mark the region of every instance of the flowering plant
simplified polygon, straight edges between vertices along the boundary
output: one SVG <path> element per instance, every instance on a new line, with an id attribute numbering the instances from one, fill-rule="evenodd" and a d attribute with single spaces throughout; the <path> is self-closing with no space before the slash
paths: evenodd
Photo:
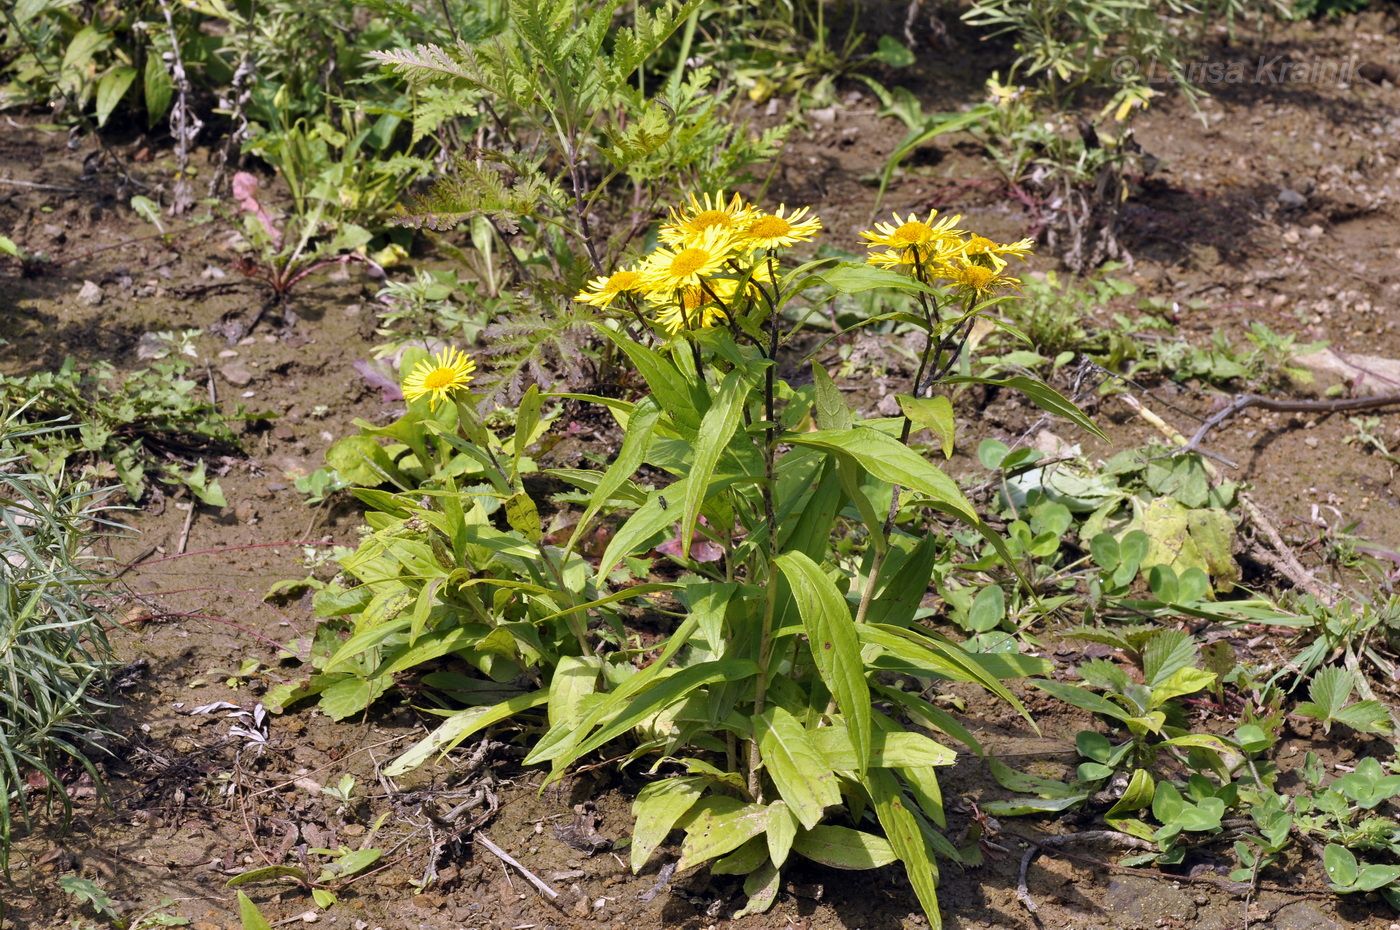
<path id="1" fill-rule="evenodd" d="M 505 444 L 483 428 L 470 393 L 471 360 L 455 351 L 414 362 L 404 382 L 404 395 L 421 414 L 442 408 L 433 428 L 472 456 L 486 484 L 394 496 L 376 517 L 375 584 L 416 585 L 390 606 L 377 594 L 336 593 L 328 603 L 375 603 L 375 622 L 350 637 L 386 650 L 393 673 L 405 670 L 404 655 L 457 655 L 498 682 L 516 689 L 496 704 L 472 702 L 386 770 L 400 774 L 501 719 L 544 706 L 547 728 L 533 741 L 525 762 L 550 766 L 549 782 L 600 749 L 658 776 L 637 797 L 631 864 L 641 870 L 673 829 L 683 832 L 679 866 L 747 876 L 748 913 L 771 905 L 791 854 L 842 868 L 872 868 L 900 860 L 927 915 L 938 924 L 935 856 L 963 862 L 965 854 L 939 832 L 947 824 L 936 770 L 957 758 L 945 735 L 980 751 L 974 738 L 929 697 L 940 680 L 975 683 L 1027 714 L 1004 681 L 1048 671 L 1042 659 L 971 651 L 914 619 L 932 578 L 949 570 L 956 553 L 945 520 L 971 527 L 999 554 L 1007 551 L 954 481 L 913 443 L 927 428 L 947 456 L 955 440 L 952 405 L 939 386 L 969 378 L 951 375 L 976 320 L 1015 290 L 1008 263 L 1029 253 L 1031 242 L 999 243 L 960 230 L 958 217 L 899 218 L 866 232 L 868 262 L 789 260 L 823 228 L 809 208 L 762 210 L 738 195 L 698 196 L 670 212 L 654 251 L 591 282 L 575 298 L 604 312 L 597 328 L 636 369 L 646 393 L 635 399 L 569 394 L 608 409 L 622 429 L 622 442 L 604 469 L 546 469 L 579 490 L 571 527 L 543 532 L 540 510 L 519 479 L 520 461 L 552 396 L 531 389 L 517 414 L 516 438 Z M 917 309 L 884 315 L 922 331 L 925 345 L 898 418 L 861 419 L 819 363 L 805 385 L 779 376 L 809 297 L 875 290 L 906 294 Z M 1033 401 L 1093 428 L 1071 403 L 1037 381 L 1016 379 Z M 394 570 L 385 557 L 405 549 L 404 534 L 426 536 Z M 670 478 L 645 488 L 636 481 L 643 468 Z M 641 620 L 664 637 L 643 642 Z M 385 635 L 385 613 L 404 617 Z M 676 564 L 648 567 L 649 553 Z"/>

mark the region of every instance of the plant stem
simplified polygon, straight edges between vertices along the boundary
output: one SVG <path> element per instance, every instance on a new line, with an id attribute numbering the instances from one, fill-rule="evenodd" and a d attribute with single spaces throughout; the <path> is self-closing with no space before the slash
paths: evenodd
<path id="1" fill-rule="evenodd" d="M 754 716 L 761 715 L 765 709 L 769 667 L 772 655 L 772 640 L 771 635 L 776 603 L 776 585 L 773 577 L 774 567 L 771 553 L 769 563 L 769 575 L 765 589 L 765 600 L 759 647 L 759 673 L 757 678 L 754 702 Z M 749 739 L 748 779 L 749 794 L 756 803 L 764 803 L 763 785 L 760 772 L 761 758 L 757 740 Z"/>
<path id="2" fill-rule="evenodd" d="M 767 568 L 764 609 L 759 646 L 759 674 L 755 691 L 754 713 L 759 716 L 765 711 L 769 668 L 772 656 L 772 627 L 776 604 L 776 560 L 778 544 L 774 501 L 775 487 L 776 428 L 775 381 L 776 356 L 779 344 L 779 317 L 777 301 L 770 301 L 769 342 L 765 352 L 769 363 L 765 370 L 764 397 L 765 428 L 763 502 L 768 539 Z M 761 758 L 756 740 L 751 740 L 749 750 L 749 793 L 757 803 L 763 803 L 763 790 L 760 772 Z M 768 258 L 771 277 L 773 261 L 771 253 Z"/>

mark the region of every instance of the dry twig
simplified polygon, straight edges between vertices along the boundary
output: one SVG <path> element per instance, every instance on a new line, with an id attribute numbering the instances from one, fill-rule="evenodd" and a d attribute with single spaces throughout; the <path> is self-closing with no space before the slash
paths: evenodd
<path id="1" fill-rule="evenodd" d="M 499 847 L 483 834 L 477 833 L 474 838 L 478 842 L 501 861 L 515 869 L 552 903 L 559 901 L 560 894 L 517 860 Z"/>
<path id="2" fill-rule="evenodd" d="M 1279 412 L 1294 412 L 1331 413 L 1373 409 L 1400 404 L 1400 391 L 1395 393 L 1329 400 L 1278 399 L 1256 394 L 1243 394 L 1236 396 L 1231 403 L 1205 420 L 1183 447 L 1186 452 L 1200 452 L 1200 445 L 1211 430 L 1248 408 L 1253 407 Z"/>

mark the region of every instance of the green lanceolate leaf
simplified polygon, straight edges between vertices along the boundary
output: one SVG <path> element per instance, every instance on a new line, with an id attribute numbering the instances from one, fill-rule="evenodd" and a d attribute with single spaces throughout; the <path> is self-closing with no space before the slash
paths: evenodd
<path id="1" fill-rule="evenodd" d="M 881 837 L 839 825 L 822 825 L 798 834 L 793 845 L 793 851 L 804 857 L 829 867 L 847 870 L 864 870 L 878 868 L 895 861 L 897 857 L 889 842 Z"/>
<path id="2" fill-rule="evenodd" d="M 125 65 L 118 65 L 109 70 L 98 83 L 95 110 L 99 127 L 104 125 L 137 76 L 136 68 Z"/>
<path id="3" fill-rule="evenodd" d="M 945 458 L 951 458 L 954 447 L 955 429 L 954 417 L 951 401 L 945 396 L 940 395 L 932 398 L 918 398 L 907 395 L 899 395 L 897 399 L 904 414 L 914 425 L 917 429 L 927 429 L 938 439 Z"/>
<path id="4" fill-rule="evenodd" d="M 1020 700 L 1008 690 L 999 678 L 984 661 L 990 657 L 981 657 L 968 652 L 960 645 L 933 633 L 867 623 L 860 626 L 859 635 L 863 642 L 877 646 L 893 658 L 909 664 L 913 668 L 957 680 L 978 684 L 1012 706 L 1025 719 L 1034 726 L 1034 721 Z"/>
<path id="5" fill-rule="evenodd" d="M 715 403 L 705 414 L 699 426 L 691 469 L 687 477 L 680 531 L 682 555 L 688 559 L 692 539 L 702 505 L 711 492 L 711 479 L 720 457 L 738 428 L 744 400 L 750 387 L 739 369 L 727 373 L 719 389 Z"/>
<path id="6" fill-rule="evenodd" d="M 548 719 L 551 726 L 577 726 L 582 720 L 585 714 L 583 703 L 586 698 L 596 692 L 598 678 L 602 667 L 602 661 L 595 657 L 562 656 L 559 660 L 550 683 L 548 702 Z"/>
<path id="7" fill-rule="evenodd" d="M 1107 439 L 1106 435 L 1077 405 L 1041 380 L 1026 376 L 1015 376 L 1007 378 L 959 377 L 946 379 L 951 383 L 977 383 L 1008 388 L 1023 394 L 1043 410 L 1067 420 L 1101 439 Z"/>
<path id="8" fill-rule="evenodd" d="M 828 546 L 842 499 L 842 483 L 839 473 L 840 462 L 824 456 L 818 478 L 810 494 L 800 503 L 795 519 L 780 520 L 779 551 L 791 550 L 803 552 L 814 560 L 820 558 Z"/>
<path id="9" fill-rule="evenodd" d="M 692 432 L 698 429 L 707 404 L 702 395 L 686 378 L 671 360 L 606 326 L 599 325 L 598 329 L 620 347 L 642 376 L 659 405 L 678 426 Z"/>
<path id="10" fill-rule="evenodd" d="M 815 666 L 846 719 L 857 756 L 857 771 L 863 774 L 868 766 L 871 753 L 872 732 L 870 695 L 856 629 L 848 605 L 834 584 L 811 559 L 800 553 L 788 552 L 773 560 L 788 581 L 806 632 Z"/>
<path id="11" fill-rule="evenodd" d="M 785 801 L 779 800 L 769 804 L 769 814 L 765 836 L 767 843 L 770 861 L 780 869 L 787 859 L 800 826 L 794 813 Z"/>
<path id="12" fill-rule="evenodd" d="M 742 802 L 729 796 L 715 796 L 704 800 L 697 805 L 694 813 L 685 825 L 686 834 L 677 871 L 683 871 L 732 851 L 764 832 L 767 827 L 769 814 L 767 806 Z"/>
<path id="13" fill-rule="evenodd" d="M 607 577 L 623 558 L 635 550 L 645 542 L 675 522 L 675 512 L 670 509 L 669 500 L 683 498 L 687 493 L 689 478 L 682 478 L 666 487 L 650 493 L 646 503 L 631 515 L 613 537 L 600 560 L 597 575 L 601 579 Z"/>
<path id="14" fill-rule="evenodd" d="M 655 426 L 660 415 L 660 409 L 652 398 L 646 397 L 636 405 L 630 419 L 618 454 L 590 495 L 588 504 L 573 531 L 565 548 L 565 552 L 572 552 L 580 536 L 609 499 L 626 483 L 642 464 L 650 445 Z"/>
<path id="15" fill-rule="evenodd" d="M 936 290 L 908 275 L 867 265 L 843 263 L 815 275 L 825 284 L 840 293 L 853 294 L 886 288 L 910 293 L 921 292 L 938 295 Z"/>
<path id="16" fill-rule="evenodd" d="M 270 924 L 257 907 L 243 892 L 239 890 L 237 897 L 242 930 L 271 930 Z"/>
<path id="17" fill-rule="evenodd" d="M 522 397 L 517 409 L 515 434 L 512 443 L 512 469 L 518 476 L 520 460 L 539 422 L 542 405 L 542 398 L 538 386 L 532 384 Z"/>
<path id="18" fill-rule="evenodd" d="M 919 541 L 905 559 L 899 562 L 892 575 L 871 601 L 866 618 L 869 623 L 905 627 L 911 624 L 927 590 L 937 559 L 939 540 L 936 535 L 930 534 Z"/>
<path id="19" fill-rule="evenodd" d="M 702 687 L 720 681 L 739 681 L 756 674 L 758 670 L 755 664 L 746 660 L 730 660 L 703 663 L 680 670 L 669 676 L 660 679 L 650 688 L 634 696 L 624 709 L 580 743 L 552 760 L 554 768 L 546 783 L 556 780 L 574 760 L 597 749 L 631 729 L 648 716 L 665 709 Z M 540 742 L 528 762 L 546 761 L 547 756 L 539 755 Z"/>
<path id="20" fill-rule="evenodd" d="M 853 424 L 853 416 L 838 387 L 824 368 L 814 361 L 812 367 L 816 405 L 816 421 L 820 429 L 833 431 L 849 429 Z"/>
<path id="21" fill-rule="evenodd" d="M 860 485 L 858 464 L 848 456 L 832 456 L 836 465 L 840 488 L 857 508 L 877 550 L 884 551 L 886 544 L 883 527 L 884 517 L 877 511 Z M 853 417 L 838 388 L 822 366 L 814 362 L 812 368 L 814 382 L 816 422 L 822 431 L 845 431 L 851 429 Z M 823 540 L 823 548 L 818 553 L 808 552 L 813 558 L 820 558 L 826 544 Z"/>
<path id="22" fill-rule="evenodd" d="M 749 899 L 744 907 L 734 914 L 734 920 L 740 920 L 747 915 L 763 913 L 771 908 L 780 889 L 781 879 L 778 866 L 768 860 L 747 876 L 744 883 L 744 890 Z"/>
<path id="23" fill-rule="evenodd" d="M 904 865 L 906 872 L 933 930 L 942 928 L 941 915 L 936 893 L 938 876 L 928 845 L 914 813 L 906 807 L 896 776 L 888 770 L 871 770 L 866 782 L 877 817 L 893 850 Z"/>
<path id="24" fill-rule="evenodd" d="M 956 752 L 921 734 L 894 729 L 877 729 L 872 736 L 871 766 L 879 768 L 901 768 L 913 766 L 924 768 L 951 765 L 956 761 Z M 819 751 L 826 765 L 842 772 L 856 772 L 858 759 L 851 741 L 849 730 L 838 717 L 836 724 L 809 732 L 812 745 Z"/>
<path id="25" fill-rule="evenodd" d="M 684 776 L 667 778 L 648 784 L 638 795 L 632 807 L 635 821 L 630 857 L 632 871 L 639 872 L 653 852 L 700 799 L 710 780 L 701 776 Z"/>
<path id="26" fill-rule="evenodd" d="M 840 793 L 835 776 L 826 759 L 814 746 L 810 734 L 797 718 L 781 707 L 774 707 L 751 719 L 764 766 L 791 812 L 805 828 L 810 829 L 820 823 L 826 808 L 840 804 Z"/>
<path id="27" fill-rule="evenodd" d="M 148 127 L 153 127 L 165 114 L 173 97 L 174 84 L 159 55 L 148 53 L 144 67 L 143 84 L 145 106 L 147 114 Z"/>
<path id="28" fill-rule="evenodd" d="M 824 449 L 849 457 L 876 478 L 917 491 L 973 526 L 981 523 L 978 515 L 955 481 L 931 463 L 893 437 L 869 427 L 856 426 L 849 430 L 823 430 L 806 433 L 787 433 L 782 441 Z"/>
<path id="29" fill-rule="evenodd" d="M 691 615 L 671 635 L 660 653 L 649 665 L 627 678 L 610 693 L 591 705 L 586 716 L 577 726 L 554 726 L 540 738 L 528 757 L 532 763 L 553 760 L 571 751 L 592 729 L 619 712 L 635 696 L 651 686 L 659 678 L 668 673 L 670 661 L 684 647 L 688 645 L 698 626 L 698 619 Z"/>
<path id="30" fill-rule="evenodd" d="M 523 711 L 546 704 L 549 694 L 543 690 L 514 697 L 492 706 L 474 707 L 457 712 L 448 718 L 435 730 L 385 767 L 384 773 L 390 777 L 400 776 L 420 766 L 435 754 L 445 753 L 471 735 L 491 725 Z"/>

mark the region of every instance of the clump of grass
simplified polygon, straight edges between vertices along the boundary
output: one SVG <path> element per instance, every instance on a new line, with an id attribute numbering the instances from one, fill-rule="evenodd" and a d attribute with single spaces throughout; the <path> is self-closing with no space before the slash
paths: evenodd
<path id="1" fill-rule="evenodd" d="M 0 415 L 0 868 L 7 868 L 12 832 L 17 820 L 29 827 L 34 811 L 61 807 L 66 820 L 72 811 L 66 784 L 83 769 L 98 783 L 100 776 L 91 758 L 105 751 L 104 741 L 112 735 L 102 722 L 102 696 L 112 656 L 104 631 L 104 615 L 93 595 L 100 579 L 94 557 L 85 549 L 84 539 L 97 525 L 112 525 L 103 517 L 102 491 L 38 471 L 20 450 L 44 434 L 68 428 L 60 425 L 25 425 L 18 414 Z"/>

